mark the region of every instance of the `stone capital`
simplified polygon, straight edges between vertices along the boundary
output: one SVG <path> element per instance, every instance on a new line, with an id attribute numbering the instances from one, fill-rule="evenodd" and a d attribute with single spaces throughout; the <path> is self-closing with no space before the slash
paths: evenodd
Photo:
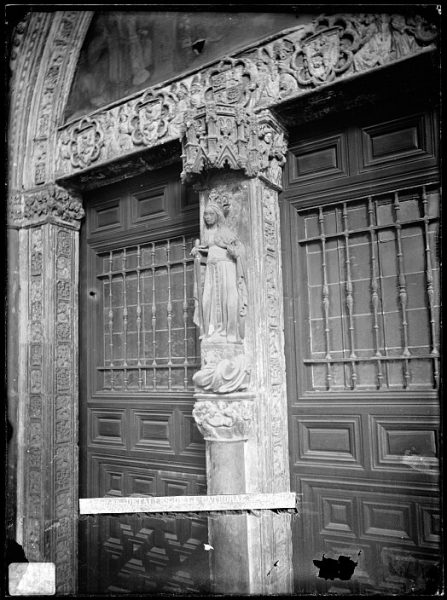
<path id="1" fill-rule="evenodd" d="M 251 430 L 254 414 L 254 404 L 255 394 L 240 392 L 226 395 L 195 393 L 196 402 L 193 411 L 193 416 L 200 431 L 206 440 L 210 441 L 227 442 L 245 441 L 249 438 Z"/>
<path id="2" fill-rule="evenodd" d="M 40 188 L 22 192 L 14 191 L 8 197 L 8 226 L 15 228 L 31 227 L 49 223 L 64 225 L 68 225 L 75 229 L 79 229 L 79 222 L 85 215 L 80 198 L 67 190 L 55 184 L 50 184 Z"/>
<path id="3" fill-rule="evenodd" d="M 262 177 L 281 190 L 282 169 L 286 160 L 287 143 L 284 129 L 267 109 L 256 113 L 243 107 L 222 103 L 209 102 L 200 108 L 186 113 L 181 130 L 183 169 L 181 176 L 183 181 L 195 180 L 207 171 L 229 169 L 243 171 L 247 177 Z"/>

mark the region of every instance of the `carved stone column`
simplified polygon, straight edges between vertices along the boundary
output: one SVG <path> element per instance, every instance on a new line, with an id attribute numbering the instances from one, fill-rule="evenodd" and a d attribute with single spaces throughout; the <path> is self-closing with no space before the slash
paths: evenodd
<path id="1" fill-rule="evenodd" d="M 269 112 L 251 113 L 239 106 L 217 101 L 186 116 L 183 134 L 183 179 L 196 180 L 201 199 L 201 239 L 195 250 L 197 301 L 196 320 L 201 332 L 202 367 L 194 378 L 196 388 L 194 418 L 207 443 L 208 494 L 262 493 L 290 491 L 287 424 L 278 194 L 280 187 L 286 148 L 284 131 Z M 256 515 L 240 514 L 220 516 L 209 520 L 213 580 L 216 593 L 278 594 L 292 592 L 292 576 L 290 515 L 263 511 Z"/>
<path id="2" fill-rule="evenodd" d="M 50 561 L 56 564 L 56 593 L 66 594 L 75 592 L 77 571 L 78 457 L 77 434 L 78 412 L 78 269 L 79 221 L 84 214 L 80 201 L 61 188 L 51 184 L 35 190 L 11 194 L 9 202 L 9 227 L 16 232 L 11 237 L 15 242 L 20 274 L 18 333 L 18 379 L 19 411 L 17 441 L 21 458 L 18 487 L 18 518 L 23 524 L 23 546 L 28 561 Z"/>

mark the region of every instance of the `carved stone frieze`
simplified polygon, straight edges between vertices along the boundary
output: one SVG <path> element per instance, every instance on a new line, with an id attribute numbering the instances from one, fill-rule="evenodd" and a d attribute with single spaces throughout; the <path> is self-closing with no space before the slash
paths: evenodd
<path id="1" fill-rule="evenodd" d="M 83 170 L 88 166 L 122 156 L 144 147 L 152 147 L 184 137 L 185 173 L 196 172 L 200 165 L 207 164 L 219 168 L 224 164 L 250 172 L 257 170 L 266 136 L 270 137 L 266 131 L 259 131 L 259 124 L 253 123 L 252 116 L 261 110 L 342 78 L 364 72 L 421 52 L 428 48 L 433 48 L 437 38 L 437 27 L 419 15 L 379 14 L 349 14 L 321 15 L 311 21 L 256 47 L 248 48 L 205 69 L 200 73 L 181 78 L 174 82 L 148 89 L 120 105 L 92 113 L 90 125 L 86 126 L 86 117 L 61 129 L 58 138 L 57 178 Z M 277 180 L 281 161 L 281 139 L 273 142 L 274 151 L 269 147 L 271 176 Z"/>
<path id="2" fill-rule="evenodd" d="M 231 394 L 224 397 L 222 397 L 211 394 L 196 394 L 197 401 L 194 406 L 193 415 L 199 429 L 205 440 L 212 441 L 224 441 L 231 442 L 247 440 L 250 436 L 254 414 L 254 397 L 249 394 Z"/>
<path id="3" fill-rule="evenodd" d="M 79 222 L 84 216 L 84 212 L 81 200 L 70 192 L 63 188 L 53 184 L 39 189 L 21 193 L 13 193 L 10 197 L 8 203 L 8 208 L 9 226 L 22 227 L 33 226 L 48 222 L 69 224 L 79 228 Z M 37 259 L 34 256 L 33 261 Z"/>

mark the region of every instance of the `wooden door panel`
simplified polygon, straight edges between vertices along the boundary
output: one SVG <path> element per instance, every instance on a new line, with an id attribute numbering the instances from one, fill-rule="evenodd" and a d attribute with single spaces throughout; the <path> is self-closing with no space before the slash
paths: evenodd
<path id="1" fill-rule="evenodd" d="M 208 541 L 206 520 L 186 516 L 182 517 L 160 518 L 135 515 L 129 516 L 119 516 L 101 515 L 93 518 L 91 523 L 93 548 L 96 552 L 93 564 L 100 565 L 108 574 L 107 578 L 97 578 L 97 573 L 91 572 L 91 580 L 97 579 L 91 591 L 98 594 L 131 594 L 170 593 L 193 594 L 207 589 L 208 555 L 203 549 L 203 544 Z"/>
<path id="2" fill-rule="evenodd" d="M 304 205 L 312 201 L 313 196 L 323 202 L 329 199 L 326 192 L 330 192 L 330 198 L 336 199 L 338 193 L 348 196 L 359 192 L 369 181 L 378 189 L 388 182 L 399 179 L 407 183 L 412 180 L 423 179 L 437 173 L 438 165 L 437 117 L 435 113 L 416 110 L 409 115 L 396 114 L 397 108 L 389 107 L 390 116 L 378 122 L 376 113 L 369 115 L 355 113 L 339 117 L 332 122 L 324 121 L 320 124 L 313 123 L 292 134 L 290 142 L 283 197 L 295 202 L 298 197 Z"/>
<path id="3" fill-rule="evenodd" d="M 83 346 L 81 387 L 82 391 L 82 497 L 198 495 L 206 494 L 205 445 L 192 417 L 193 399 L 192 375 L 197 368 L 199 358 L 197 330 L 193 322 L 194 304 L 191 248 L 198 233 L 198 195 L 179 183 L 179 168 L 170 168 L 92 192 L 87 201 L 86 225 L 83 231 L 83 271 L 85 275 L 81 289 L 83 312 L 82 332 Z M 208 558 L 203 545 L 207 540 L 207 519 L 185 515 L 181 518 L 160 519 L 138 516 L 109 515 L 92 518 L 83 525 L 81 540 L 87 559 L 82 571 L 83 591 L 87 593 L 120 593 L 204 590 L 209 579 Z"/>
<path id="4" fill-rule="evenodd" d="M 439 574 L 439 407 L 437 396 L 439 383 L 439 262 L 438 239 L 440 193 L 438 181 L 434 114 L 421 110 L 398 114 L 394 108 L 382 109 L 382 119 L 360 113 L 324 123 L 299 131 L 291 141 L 286 188 L 282 196 L 284 259 L 286 344 L 289 408 L 290 457 L 293 487 L 302 496 L 302 518 L 294 520 L 293 531 L 296 592 L 310 593 L 401 593 L 435 591 Z M 350 580 L 322 580 L 313 562 L 325 554 L 329 557 L 349 556 L 357 565 Z"/>

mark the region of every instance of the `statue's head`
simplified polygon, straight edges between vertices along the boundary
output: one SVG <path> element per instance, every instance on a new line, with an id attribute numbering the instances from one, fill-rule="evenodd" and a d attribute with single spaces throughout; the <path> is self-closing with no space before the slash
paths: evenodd
<path id="1" fill-rule="evenodd" d="M 224 213 L 222 209 L 218 204 L 213 202 L 210 202 L 206 205 L 203 216 L 205 224 L 209 227 L 221 225 L 225 220 Z"/>

